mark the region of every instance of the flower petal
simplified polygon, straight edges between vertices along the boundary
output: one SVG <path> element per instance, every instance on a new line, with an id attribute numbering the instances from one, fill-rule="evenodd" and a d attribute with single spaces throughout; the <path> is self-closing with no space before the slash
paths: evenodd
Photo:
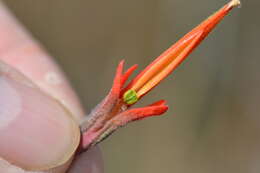
<path id="1" fill-rule="evenodd" d="M 131 81 L 126 90 L 131 89 L 136 91 L 139 97 L 141 97 L 149 91 L 159 83 L 175 69 L 200 43 L 210 32 L 228 13 L 233 7 L 240 4 L 240 0 L 233 0 L 227 4 L 218 11 L 195 28 L 167 50 L 157 58 L 149 65 L 135 78 Z"/>
<path id="2" fill-rule="evenodd" d="M 116 73 L 113 84 L 111 91 L 112 93 L 119 96 L 122 85 L 121 86 L 122 82 L 122 76 L 124 64 L 124 60 L 123 60 L 121 61 L 120 61 L 119 65 L 118 65 Z"/>
<path id="3" fill-rule="evenodd" d="M 138 65 L 136 64 L 134 65 L 127 70 L 123 75 L 121 81 L 121 85 L 123 86 L 131 74 L 137 69 Z"/>
<path id="4" fill-rule="evenodd" d="M 124 112 L 123 112 L 111 120 L 115 124 L 117 124 L 117 126 L 123 126 L 127 123 L 133 121 L 134 121 L 145 118 L 146 117 L 152 116 L 156 116 L 160 115 L 164 113 L 168 110 L 168 106 L 164 104 L 167 103 L 163 100 L 156 102 L 148 106 L 140 108 L 136 108 L 130 109 Z"/>

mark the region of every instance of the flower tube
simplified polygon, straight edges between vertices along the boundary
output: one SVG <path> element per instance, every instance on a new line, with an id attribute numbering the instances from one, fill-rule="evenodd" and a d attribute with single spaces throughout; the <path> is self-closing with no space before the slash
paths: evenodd
<path id="1" fill-rule="evenodd" d="M 124 86 L 129 77 L 138 66 L 134 65 L 123 73 L 124 60 L 120 62 L 117 69 L 112 88 L 109 93 L 100 104 L 97 105 L 81 124 L 82 139 L 80 151 L 82 151 L 96 144 L 104 139 L 121 126 L 123 126 L 129 122 L 145 118 L 151 116 L 160 115 L 168 110 L 168 106 L 166 105 L 166 101 L 162 100 L 153 103 L 147 106 L 140 108 L 132 108 L 130 107 L 157 85 L 173 71 L 201 42 L 224 17 L 230 12 L 233 7 L 240 5 L 240 0 L 232 0 L 227 4 L 191 31 L 183 37 L 176 43 L 158 57 L 131 81 L 128 85 Z"/>

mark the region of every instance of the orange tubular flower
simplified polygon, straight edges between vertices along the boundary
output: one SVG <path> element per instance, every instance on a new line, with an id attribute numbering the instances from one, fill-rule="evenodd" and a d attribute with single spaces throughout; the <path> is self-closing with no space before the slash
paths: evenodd
<path id="1" fill-rule="evenodd" d="M 128 78 L 137 67 L 136 64 L 123 73 L 123 69 L 124 61 L 121 61 L 117 69 L 117 70 L 113 86 L 109 94 L 105 98 L 90 114 L 81 124 L 82 138 L 82 150 L 94 145 L 102 140 L 114 131 L 119 127 L 124 125 L 129 122 L 151 116 L 156 115 L 160 115 L 167 111 L 168 107 L 164 99 L 142 108 L 136 108 L 130 109 L 130 107 L 157 85 L 165 78 L 189 55 L 210 32 L 229 12 L 234 7 L 240 5 L 240 0 L 232 0 L 218 11 L 200 24 L 162 54 L 149 65 L 124 88 L 124 85 Z"/>
<path id="2" fill-rule="evenodd" d="M 162 80 L 170 74 L 199 44 L 209 33 L 221 20 L 233 7 L 238 5 L 241 3 L 237 0 L 235 0 L 227 4 L 222 8 L 191 31 L 188 33 L 176 43 L 163 53 L 148 66 L 128 85 L 127 89 L 132 90 L 136 92 L 138 99 L 144 95 L 154 87 Z"/>

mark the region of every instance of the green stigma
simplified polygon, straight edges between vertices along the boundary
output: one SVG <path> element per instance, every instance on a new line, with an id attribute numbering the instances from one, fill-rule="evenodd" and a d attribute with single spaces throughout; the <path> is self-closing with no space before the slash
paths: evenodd
<path id="1" fill-rule="evenodd" d="M 136 103 L 138 101 L 138 97 L 136 91 L 129 89 L 131 90 L 126 91 L 123 96 L 123 99 L 126 104 L 130 105 Z"/>

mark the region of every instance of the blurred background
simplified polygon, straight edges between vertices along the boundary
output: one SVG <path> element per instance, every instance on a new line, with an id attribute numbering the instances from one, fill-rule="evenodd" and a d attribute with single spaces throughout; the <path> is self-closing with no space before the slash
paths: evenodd
<path id="1" fill-rule="evenodd" d="M 235 9 L 177 70 L 138 104 L 139 106 L 161 99 L 167 99 L 170 109 L 165 115 L 130 124 L 116 132 L 113 136 L 103 142 L 101 146 L 104 156 L 106 173 L 156 173 L 160 172 L 197 173 L 260 173 L 260 105 L 260 80 L 259 33 L 260 27 L 259 12 L 260 0 L 244 0 L 242 9 Z M 178 39 L 195 26 L 227 2 L 227 0 L 126 0 L 93 1 L 89 0 L 43 0 L 39 1 L 31 0 L 7 0 L 6 3 L 16 16 L 55 58 L 68 76 L 82 100 L 84 106 L 88 112 L 106 95 L 110 88 L 117 64 L 122 59 L 126 59 L 127 66 L 137 63 L 140 70 Z"/>

